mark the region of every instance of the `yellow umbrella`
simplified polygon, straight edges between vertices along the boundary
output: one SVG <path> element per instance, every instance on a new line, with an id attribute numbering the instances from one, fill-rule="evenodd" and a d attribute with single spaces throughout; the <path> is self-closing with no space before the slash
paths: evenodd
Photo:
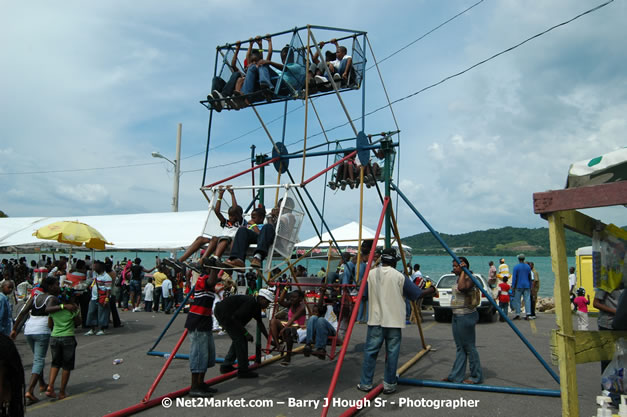
<path id="1" fill-rule="evenodd" d="M 59 242 L 77 246 L 85 246 L 88 248 L 104 250 L 106 244 L 112 245 L 112 243 L 106 241 L 102 234 L 92 227 L 86 224 L 76 221 L 59 221 L 43 227 L 32 234 L 40 239 L 55 240 Z"/>

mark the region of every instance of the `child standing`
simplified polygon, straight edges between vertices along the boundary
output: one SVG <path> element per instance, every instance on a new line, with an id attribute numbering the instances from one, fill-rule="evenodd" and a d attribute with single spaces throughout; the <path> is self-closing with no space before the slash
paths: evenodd
<path id="1" fill-rule="evenodd" d="M 576 312 L 578 320 L 578 330 L 588 330 L 588 306 L 590 303 L 590 298 L 588 294 L 585 298 L 585 289 L 581 287 L 577 289 L 577 297 L 574 298 L 573 302 L 576 307 Z"/>
<path id="2" fill-rule="evenodd" d="M 147 281 L 147 283 L 144 288 L 144 297 L 145 309 L 144 311 L 148 312 L 152 312 L 153 294 L 154 290 L 154 286 L 152 283 L 153 280 L 150 276 Z"/>
<path id="3" fill-rule="evenodd" d="M 508 277 L 504 276 L 502 282 L 498 285 L 499 289 L 498 299 L 499 303 L 499 307 L 504 311 L 505 315 L 507 315 L 509 302 L 510 300 L 509 291 L 511 287 L 508 283 L 507 285 Z M 499 320 L 504 323 L 505 319 L 502 315 Z"/>
<path id="4" fill-rule="evenodd" d="M 52 355 L 52 360 L 48 387 L 45 395 L 51 398 L 65 399 L 67 395 L 66 389 L 70 376 L 70 372 L 74 369 L 75 361 L 75 353 L 77 344 L 74 331 L 75 325 L 81 324 L 80 309 L 75 303 L 73 292 L 71 289 L 65 289 L 59 298 L 53 299 L 47 306 L 45 311 L 49 314 L 49 321 L 54 323 L 50 339 L 50 348 Z M 63 369 L 60 389 L 58 397 L 54 391 L 54 384 L 60 368 Z M 53 289 L 49 291 L 52 296 L 52 291 L 59 291 L 59 286 L 53 286 Z"/>

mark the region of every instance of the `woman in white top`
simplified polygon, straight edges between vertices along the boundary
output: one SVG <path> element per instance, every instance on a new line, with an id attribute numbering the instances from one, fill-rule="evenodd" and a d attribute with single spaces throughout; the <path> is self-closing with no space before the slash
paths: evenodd
<path id="1" fill-rule="evenodd" d="M 28 318 L 24 327 L 24 334 L 29 345 L 34 354 L 31 378 L 25 396 L 31 404 L 39 401 L 34 392 L 35 387 L 39 382 L 40 392 L 44 392 L 47 388 L 47 384 L 44 380 L 43 375 L 46 354 L 48 349 L 51 330 L 48 326 L 48 314 L 45 312 L 47 304 L 55 298 L 55 294 L 59 294 L 59 280 L 55 277 L 48 277 L 43 280 L 40 287 L 37 287 L 32 290 L 31 296 L 18 316 L 10 336 L 14 341 L 25 319 Z"/>

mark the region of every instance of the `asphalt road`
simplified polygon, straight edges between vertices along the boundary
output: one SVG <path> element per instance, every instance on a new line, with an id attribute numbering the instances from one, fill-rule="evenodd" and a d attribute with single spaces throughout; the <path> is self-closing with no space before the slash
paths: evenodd
<path id="1" fill-rule="evenodd" d="M 99 416 L 140 403 L 166 359 L 145 355 L 172 316 L 143 312 L 120 312 L 125 327 L 111 330 L 107 336 L 84 336 L 82 331 L 76 335 L 78 342 L 76 368 L 72 373 L 68 387 L 69 397 L 61 401 L 53 401 L 40 394 L 41 401 L 27 408 L 28 417 L 73 416 Z M 238 416 L 320 416 L 321 402 L 326 395 L 336 362 L 297 355 L 286 369 L 276 363 L 260 368 L 261 378 L 250 380 L 229 380 L 215 385 L 219 392 L 214 397 L 222 403 L 211 406 L 193 407 L 191 403 L 177 404 L 176 399 L 170 409 L 159 405 L 139 414 L 149 416 L 190 416 L 203 415 Z M 426 412 L 431 416 L 561 416 L 561 402 L 559 398 L 407 386 L 400 386 L 396 394 L 378 397 L 388 401 L 362 410 L 358 416 L 412 416 Z M 558 385 L 505 322 L 481 323 L 477 326 L 477 342 L 486 384 L 506 386 L 559 389 Z M 436 323 L 429 312 L 423 311 L 425 341 L 434 348 L 404 374 L 404 378 L 440 380 L 448 374 L 455 356 L 455 348 L 449 323 Z M 331 409 L 329 416 L 339 416 L 346 408 L 346 404 L 364 397 L 355 387 L 359 380 L 364 342 L 367 326 L 359 323 L 355 328 L 334 396 L 343 403 Z M 600 369 L 597 363 L 577 365 L 580 411 L 581 416 L 596 415 L 595 397 L 599 390 Z M 555 328 L 555 315 L 541 313 L 534 322 L 518 321 L 519 328 L 548 362 L 550 330 Z M 190 386 L 190 376 L 187 360 L 174 360 L 152 398 Z M 421 350 L 417 327 L 413 325 L 404 330 L 399 367 Z M 175 322 L 156 350 L 165 351 L 171 350 L 181 334 L 185 317 L 183 313 Z M 474 407 L 447 408 L 444 401 L 441 408 L 426 408 L 420 400 L 457 400 L 474 403 Z M 32 362 L 32 355 L 22 335 L 16 341 L 28 376 Z M 233 403 L 237 400 L 270 400 L 273 406 L 242 408 Z M 218 356 L 223 356 L 231 342 L 228 336 L 215 336 Z M 374 379 L 382 381 L 384 353 L 380 353 Z M 207 371 L 207 379 L 219 375 L 217 366 Z M 189 353 L 189 344 L 186 340 L 179 352 Z M 125 361 L 118 365 L 111 364 L 117 357 Z M 44 372 L 49 373 L 49 353 Z M 113 380 L 113 374 L 120 374 L 120 379 Z M 310 400 L 309 402 L 293 403 L 298 400 Z"/>

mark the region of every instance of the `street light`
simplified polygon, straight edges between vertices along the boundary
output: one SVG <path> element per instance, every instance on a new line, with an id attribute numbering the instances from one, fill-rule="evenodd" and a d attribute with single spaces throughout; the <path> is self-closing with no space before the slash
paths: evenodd
<path id="1" fill-rule="evenodd" d="M 158 152 L 151 152 L 152 157 L 164 159 L 171 163 L 174 167 L 174 183 L 173 187 L 172 210 L 174 212 L 178 212 L 179 191 L 180 173 L 180 159 L 181 141 L 182 125 L 180 122 L 178 125 L 177 137 L 176 154 L 176 159 L 173 161 L 164 156 Z"/>

